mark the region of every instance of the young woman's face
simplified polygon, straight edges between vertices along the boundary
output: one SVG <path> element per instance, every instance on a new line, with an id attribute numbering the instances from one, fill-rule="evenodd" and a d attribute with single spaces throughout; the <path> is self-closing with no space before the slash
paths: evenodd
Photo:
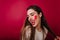
<path id="1" fill-rule="evenodd" d="M 40 19 L 41 19 L 39 14 L 34 10 L 33 9 L 29 9 L 27 12 L 28 21 L 32 24 L 33 27 L 35 27 L 40 23 Z"/>

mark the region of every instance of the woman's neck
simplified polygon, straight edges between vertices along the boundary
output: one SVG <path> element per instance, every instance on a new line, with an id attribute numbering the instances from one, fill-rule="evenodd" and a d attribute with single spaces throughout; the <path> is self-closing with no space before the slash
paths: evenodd
<path id="1" fill-rule="evenodd" d="M 36 26 L 36 28 L 40 33 L 42 30 L 41 25 L 40 24 Z"/>

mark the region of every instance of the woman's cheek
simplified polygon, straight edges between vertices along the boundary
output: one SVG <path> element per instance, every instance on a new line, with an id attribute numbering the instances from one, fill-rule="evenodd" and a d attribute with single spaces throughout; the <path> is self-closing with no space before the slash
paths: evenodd
<path id="1" fill-rule="evenodd" d="M 35 15 L 34 18 L 35 21 L 37 19 L 37 15 Z"/>

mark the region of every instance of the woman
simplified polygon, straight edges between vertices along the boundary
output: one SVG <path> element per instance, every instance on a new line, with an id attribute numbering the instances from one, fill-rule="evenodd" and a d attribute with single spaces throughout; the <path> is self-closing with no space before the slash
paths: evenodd
<path id="1" fill-rule="evenodd" d="M 31 5 L 31 6 L 27 8 L 27 17 L 24 25 L 21 32 L 21 40 L 45 40 L 45 39 L 47 35 L 48 31 L 52 34 L 55 39 L 55 40 L 59 39 L 60 40 L 60 38 L 55 35 L 50 29 L 48 26 L 48 25 L 45 19 L 42 11 L 41 8 L 35 5 Z"/>

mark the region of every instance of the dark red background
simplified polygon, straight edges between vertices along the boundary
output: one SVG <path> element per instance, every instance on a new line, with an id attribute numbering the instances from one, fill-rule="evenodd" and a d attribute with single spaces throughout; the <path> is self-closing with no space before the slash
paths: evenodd
<path id="1" fill-rule="evenodd" d="M 58 0 L 0 0 L 0 40 L 19 40 L 19 38 L 20 34 L 19 36 L 22 25 L 23 24 L 26 17 L 26 8 L 30 5 L 34 4 L 40 6 L 42 9 L 46 18 L 48 23 L 50 27 L 55 33 L 56 35 L 60 35 L 60 1 Z M 50 34 L 49 36 L 47 37 L 51 39 L 49 40 L 53 40 Z"/>

